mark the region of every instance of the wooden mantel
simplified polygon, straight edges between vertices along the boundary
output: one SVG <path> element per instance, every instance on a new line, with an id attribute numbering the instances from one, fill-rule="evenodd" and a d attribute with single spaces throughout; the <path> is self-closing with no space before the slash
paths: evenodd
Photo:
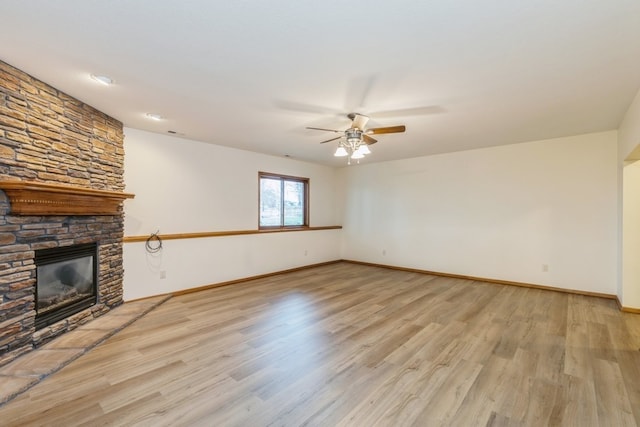
<path id="1" fill-rule="evenodd" d="M 14 215 L 117 215 L 121 204 L 125 199 L 134 198 L 133 194 L 127 193 L 92 189 L 81 187 L 25 181 L 0 181 L 0 189 L 4 191 L 10 200 L 10 213 Z"/>

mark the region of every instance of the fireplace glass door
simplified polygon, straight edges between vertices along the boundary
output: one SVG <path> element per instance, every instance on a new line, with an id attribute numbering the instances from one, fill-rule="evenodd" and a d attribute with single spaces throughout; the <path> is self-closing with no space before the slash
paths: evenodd
<path id="1" fill-rule="evenodd" d="M 96 259 L 98 246 L 94 243 L 73 246 L 52 248 L 36 251 L 36 329 L 54 323 L 93 305 L 96 301 L 97 277 Z"/>

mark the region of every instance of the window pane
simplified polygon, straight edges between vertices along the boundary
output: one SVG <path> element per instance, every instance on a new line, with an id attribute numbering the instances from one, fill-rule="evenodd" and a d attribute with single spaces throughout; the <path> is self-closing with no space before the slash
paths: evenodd
<path id="1" fill-rule="evenodd" d="M 260 226 L 280 226 L 282 223 L 281 208 L 282 204 L 281 181 L 278 179 L 260 178 Z"/>
<path id="2" fill-rule="evenodd" d="M 284 181 L 284 226 L 300 225 L 304 225 L 304 183 L 296 181 Z"/>

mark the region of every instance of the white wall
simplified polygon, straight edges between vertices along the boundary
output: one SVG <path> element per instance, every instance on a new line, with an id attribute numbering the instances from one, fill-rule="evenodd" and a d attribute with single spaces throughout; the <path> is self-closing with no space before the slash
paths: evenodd
<path id="1" fill-rule="evenodd" d="M 344 228 L 342 235 L 342 258 L 479 277 L 514 281 L 611 294 L 616 294 L 617 266 L 617 133 L 614 131 L 369 165 L 363 164 L 340 171 L 346 183 Z M 548 266 L 548 272 L 543 272 L 543 264 Z"/>
<path id="2" fill-rule="evenodd" d="M 640 308 L 640 206 L 640 160 L 624 168 L 623 217 L 623 268 L 622 281 L 624 285 L 622 296 L 622 302 L 623 306 L 633 308 Z"/>
<path id="3" fill-rule="evenodd" d="M 147 254 L 142 243 L 124 244 L 124 299 L 129 300 L 343 258 L 450 273 L 522 282 L 611 294 L 616 293 L 617 259 L 617 152 L 615 131 L 375 164 L 362 164 L 338 170 L 322 166 L 145 132 L 126 128 L 125 133 L 125 190 L 136 194 L 136 198 L 125 202 L 125 236 L 147 235 L 159 229 L 161 234 L 250 229 L 257 228 L 258 170 L 311 178 L 311 226 L 344 225 L 344 230 L 281 233 L 165 241 L 161 254 Z M 548 272 L 541 271 L 543 264 L 548 265 Z"/>
<path id="4" fill-rule="evenodd" d="M 162 234 L 257 229 L 258 215 L 258 172 L 263 171 L 310 178 L 310 226 L 340 225 L 336 197 L 337 177 L 333 168 L 282 158 L 264 155 L 132 129 L 125 127 L 125 190 L 137 196 L 125 202 L 125 236 L 149 235 L 157 230 Z M 129 300 L 312 264 L 339 259 L 340 230 L 326 230 L 164 241 L 162 252 L 152 255 L 146 252 L 144 243 L 124 243 L 124 299 Z M 161 272 L 165 272 L 166 278 L 161 278 Z"/>

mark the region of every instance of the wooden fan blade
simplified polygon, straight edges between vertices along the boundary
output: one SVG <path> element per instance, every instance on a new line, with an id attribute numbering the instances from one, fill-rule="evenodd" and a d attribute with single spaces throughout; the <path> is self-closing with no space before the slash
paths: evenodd
<path id="1" fill-rule="evenodd" d="M 318 130 L 325 131 L 333 132 L 338 133 L 342 133 L 343 131 L 331 129 L 322 128 L 312 127 L 306 127 L 306 129 Z"/>
<path id="2" fill-rule="evenodd" d="M 356 128 L 362 130 L 364 130 L 364 126 L 365 126 L 369 119 L 369 117 L 358 114 L 354 114 L 352 126 L 352 128 Z"/>
<path id="3" fill-rule="evenodd" d="M 336 140 L 342 138 L 342 136 L 340 136 L 335 138 L 334 138 L 319 142 L 321 143 L 319 144 L 322 144 Z"/>
<path id="4" fill-rule="evenodd" d="M 397 126 L 385 127 L 368 129 L 366 132 L 368 134 L 379 134 L 398 133 L 405 132 L 407 126 L 401 125 Z"/>
<path id="5" fill-rule="evenodd" d="M 377 142 L 377 140 L 367 135 L 364 135 L 363 133 L 362 137 L 364 141 L 367 145 L 369 145 L 373 144 Z"/>

